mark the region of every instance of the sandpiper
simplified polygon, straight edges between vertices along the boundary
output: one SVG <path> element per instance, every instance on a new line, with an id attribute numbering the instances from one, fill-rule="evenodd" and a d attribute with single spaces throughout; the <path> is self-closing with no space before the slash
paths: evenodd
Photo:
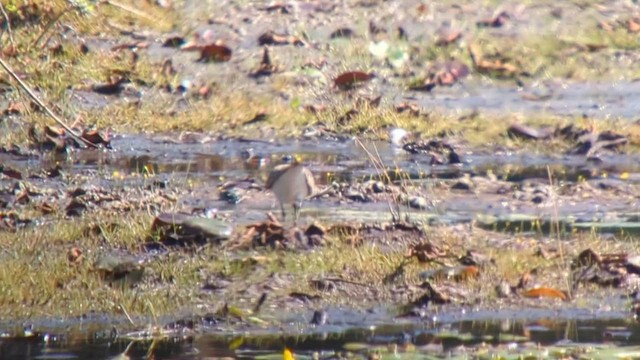
<path id="1" fill-rule="evenodd" d="M 312 174 L 295 156 L 290 162 L 277 165 L 270 173 L 266 183 L 266 189 L 271 190 L 275 195 L 280 205 L 284 222 L 286 217 L 285 208 L 285 204 L 292 204 L 294 211 L 294 224 L 297 223 L 302 202 L 306 198 L 313 194 L 316 188 L 314 179 Z"/>

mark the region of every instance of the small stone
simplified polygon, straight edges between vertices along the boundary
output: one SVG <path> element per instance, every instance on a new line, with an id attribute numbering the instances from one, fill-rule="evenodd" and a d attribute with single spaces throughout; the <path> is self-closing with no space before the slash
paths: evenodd
<path id="1" fill-rule="evenodd" d="M 409 206 L 412 208 L 423 210 L 427 208 L 428 206 L 428 202 L 426 198 L 419 196 L 414 196 L 409 199 Z"/>
<path id="2" fill-rule="evenodd" d="M 377 181 L 373 184 L 372 189 L 375 193 L 382 193 L 386 191 L 386 188 L 383 182 L 379 181 Z"/>
<path id="3" fill-rule="evenodd" d="M 496 292 L 499 298 L 504 298 L 512 297 L 513 293 L 511 286 L 506 281 L 502 281 L 501 283 L 496 286 Z"/>
<path id="4" fill-rule="evenodd" d="M 321 310 L 317 310 L 315 311 L 314 311 L 312 319 L 310 323 L 314 325 L 323 325 L 327 322 L 328 316 L 328 315 L 325 311 Z"/>

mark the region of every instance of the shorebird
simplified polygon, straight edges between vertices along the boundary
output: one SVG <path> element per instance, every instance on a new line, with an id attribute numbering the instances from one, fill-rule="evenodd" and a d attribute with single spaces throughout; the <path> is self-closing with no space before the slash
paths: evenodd
<path id="1" fill-rule="evenodd" d="M 294 224 L 297 222 L 302 204 L 302 201 L 314 193 L 316 188 L 314 179 L 312 174 L 295 156 L 290 162 L 277 165 L 271 172 L 267 180 L 265 188 L 272 191 L 275 195 L 280 205 L 282 214 L 283 222 L 286 218 L 285 204 L 292 204 L 294 211 Z"/>

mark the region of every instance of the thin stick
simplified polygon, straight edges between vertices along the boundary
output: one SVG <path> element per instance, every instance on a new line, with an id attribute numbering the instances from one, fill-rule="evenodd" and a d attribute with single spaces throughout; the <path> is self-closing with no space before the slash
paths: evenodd
<path id="1" fill-rule="evenodd" d="M 35 103 L 45 110 L 46 113 L 52 118 L 62 127 L 73 137 L 81 142 L 82 142 L 91 147 L 98 148 L 97 145 L 85 139 L 79 135 L 67 125 L 44 104 L 35 94 L 12 70 L 4 61 L 1 57 L 0 59 L 0 65 L 8 72 L 10 76 L 16 80 L 21 87 L 32 99 Z"/>
<path id="2" fill-rule="evenodd" d="M 120 304 L 120 307 L 121 309 L 124 313 L 126 317 L 133 326 L 135 326 L 136 325 L 134 321 L 132 319 L 124 306 L 125 305 Z"/>
<path id="3" fill-rule="evenodd" d="M 11 26 L 10 21 L 8 15 L 5 10 L 1 2 L 0 4 L 0 12 L 2 12 L 2 14 L 5 20 L 10 43 L 14 45 L 14 41 Z"/>
<path id="4" fill-rule="evenodd" d="M 374 147 L 376 151 L 377 158 L 372 154 L 359 138 L 355 137 L 356 144 L 360 146 L 366 153 L 369 159 L 372 163 L 377 173 L 379 178 L 386 179 L 391 184 L 391 180 L 386 170 L 384 173 L 384 178 L 382 174 L 382 169 L 384 169 L 384 164 L 378 152 L 376 147 Z M 398 210 L 393 209 L 392 205 L 390 200 L 387 201 L 387 204 L 392 217 L 394 221 L 400 221 L 400 210 L 398 203 L 396 199 L 392 200 L 396 206 Z"/>
<path id="5" fill-rule="evenodd" d="M 110 0 L 103 0 L 102 2 L 110 5 L 133 14 L 151 21 L 155 21 L 155 19 L 147 14 L 136 9 L 120 3 Z"/>

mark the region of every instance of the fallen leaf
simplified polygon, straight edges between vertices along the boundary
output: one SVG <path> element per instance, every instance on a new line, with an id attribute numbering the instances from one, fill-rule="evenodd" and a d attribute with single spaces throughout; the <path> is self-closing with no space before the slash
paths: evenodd
<path id="1" fill-rule="evenodd" d="M 375 77 L 375 73 L 368 73 L 360 71 L 350 71 L 352 72 L 347 72 L 340 75 L 334 79 L 335 86 L 342 90 L 346 90 L 351 89 L 356 86 L 372 79 Z"/>
<path id="2" fill-rule="evenodd" d="M 480 27 L 493 27 L 495 28 L 503 26 L 510 17 L 510 16 L 506 11 L 502 11 L 490 19 L 486 19 L 480 20 L 475 24 Z"/>
<path id="3" fill-rule="evenodd" d="M 141 42 L 129 43 L 128 43 L 117 45 L 111 48 L 111 51 L 117 51 L 124 50 L 129 49 L 127 50 L 145 49 L 149 47 L 149 42 L 143 41 L 139 41 Z"/>
<path id="4" fill-rule="evenodd" d="M 81 263 L 84 258 L 83 253 L 81 249 L 77 247 L 70 248 L 67 254 L 67 258 L 70 264 L 75 265 Z"/>
<path id="5" fill-rule="evenodd" d="M 202 46 L 200 50 L 200 57 L 197 61 L 204 62 L 226 62 L 230 60 L 232 55 L 232 50 L 227 46 L 215 43 Z"/>
<path id="6" fill-rule="evenodd" d="M 341 28 L 336 30 L 330 34 L 330 39 L 343 38 L 349 38 L 354 37 L 355 33 L 352 29 L 348 28 Z"/>
<path id="7" fill-rule="evenodd" d="M 174 35 L 176 36 L 171 36 L 165 39 L 162 45 L 162 47 L 169 47 L 178 48 L 185 44 L 186 42 L 183 36 Z"/>
<path id="8" fill-rule="evenodd" d="M 82 132 L 81 137 L 86 140 L 96 145 L 103 145 L 107 148 L 111 148 L 110 143 L 110 138 L 108 133 L 104 133 L 96 130 L 86 130 Z"/>
<path id="9" fill-rule="evenodd" d="M 523 296 L 529 298 L 544 298 L 542 297 L 559 299 L 565 301 L 570 300 L 566 292 L 551 288 L 541 287 L 539 288 L 531 289 L 523 292 Z"/>
<path id="10" fill-rule="evenodd" d="M 259 9 L 261 10 L 269 12 L 277 12 L 283 14 L 290 14 L 292 11 L 292 7 L 290 4 L 282 3 L 275 3 Z"/>
<path id="11" fill-rule="evenodd" d="M 280 35 L 272 31 L 268 31 L 260 36 L 258 39 L 259 46 L 268 45 L 287 45 L 291 44 L 297 46 L 306 46 L 306 43 L 300 39 L 294 36 Z"/>
<path id="12" fill-rule="evenodd" d="M 418 116 L 420 115 L 420 111 L 419 107 L 415 104 L 405 103 L 404 103 L 397 105 L 395 108 L 396 112 L 401 113 L 405 112 L 409 112 L 412 116 Z"/>
<path id="13" fill-rule="evenodd" d="M 25 108 L 25 106 L 23 102 L 10 102 L 7 107 L 3 112 L 4 115 L 20 114 L 24 112 Z"/>
<path id="14" fill-rule="evenodd" d="M 262 111 L 260 112 L 259 112 L 251 119 L 244 122 L 243 125 L 249 125 L 257 123 L 264 121 L 268 118 L 269 114 L 266 112 Z"/>
<path id="15" fill-rule="evenodd" d="M 23 179 L 22 173 L 19 171 L 8 167 L 4 165 L 0 165 L 0 174 L 2 174 L 7 177 L 12 179 L 21 180 Z"/>
<path id="16" fill-rule="evenodd" d="M 451 44 L 461 39 L 462 37 L 462 33 L 461 31 L 453 30 L 447 29 L 449 30 L 443 31 L 441 32 L 438 37 L 435 43 L 436 46 L 446 46 Z"/>

